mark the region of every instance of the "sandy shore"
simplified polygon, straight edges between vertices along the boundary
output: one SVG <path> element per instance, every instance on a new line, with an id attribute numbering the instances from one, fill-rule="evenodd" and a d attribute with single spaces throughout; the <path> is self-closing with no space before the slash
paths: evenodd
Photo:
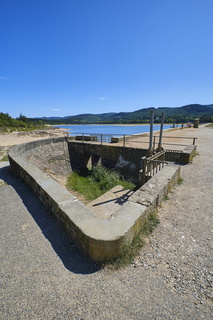
<path id="1" fill-rule="evenodd" d="M 46 139 L 50 137 L 54 137 L 65 136 L 67 135 L 67 130 L 62 128 L 55 128 L 51 127 L 43 130 L 27 131 L 28 132 L 22 131 L 15 131 L 11 133 L 1 134 L 0 132 L 0 146 L 11 146 L 15 145 L 29 142 L 37 140 Z M 173 136 L 177 138 L 175 139 L 182 138 L 185 134 L 187 136 L 192 137 L 196 136 L 197 129 L 191 128 L 185 128 L 182 130 L 179 128 L 174 128 L 176 129 L 171 129 L 165 130 L 163 136 L 166 137 L 164 138 Z M 140 142 L 141 138 L 140 138 L 135 137 L 133 143 L 134 141 L 138 144 L 140 144 Z M 155 131 L 153 135 L 159 136 L 159 131 Z M 168 139 L 163 141 L 163 142 L 168 141 Z M 180 139 L 179 141 L 183 141 L 184 140 Z M 156 142 L 158 142 L 157 139 Z M 133 140 L 132 138 L 131 141 Z"/>
<path id="2" fill-rule="evenodd" d="M 28 131 L 27 132 L 23 131 L 15 131 L 11 133 L 1 134 L 0 132 L 0 158 L 7 154 L 8 151 L 11 146 L 38 140 L 63 136 L 67 135 L 67 129 L 57 127 L 57 128 L 49 126 L 49 127 L 42 130 Z M 178 128 L 173 129 L 168 129 L 163 132 L 163 136 L 162 145 L 164 149 L 183 150 L 185 146 L 193 143 L 193 138 L 196 138 L 197 133 L 199 129 L 189 128 L 183 128 L 185 129 Z M 125 147 L 141 148 L 145 149 L 149 147 L 149 133 L 144 133 L 144 137 L 138 137 L 133 134 L 132 138 L 125 142 Z M 155 143 L 155 147 L 156 149 L 159 141 L 159 131 L 153 132 L 153 136 L 156 136 Z M 123 145 L 122 141 L 115 145 Z M 196 139 L 195 142 L 196 145 Z"/>
<path id="3" fill-rule="evenodd" d="M 46 139 L 50 137 L 53 137 L 66 136 L 67 131 L 66 129 L 58 128 L 54 129 L 52 128 L 42 130 L 28 131 L 27 132 L 23 131 L 17 132 L 19 131 L 15 131 L 11 133 L 4 134 L 0 134 L 0 146 L 11 146 L 15 145 L 29 142 L 37 140 Z"/>
<path id="4" fill-rule="evenodd" d="M 165 149 L 179 150 L 183 150 L 187 145 L 189 145 L 193 144 L 193 141 L 195 137 L 195 145 L 198 131 L 200 129 L 190 128 L 183 128 L 185 129 L 178 128 L 171 128 L 173 129 L 168 129 L 164 131 L 163 130 L 162 147 Z M 149 133 L 145 133 L 141 136 L 133 135 L 130 138 L 126 139 L 125 144 L 126 147 L 138 148 L 147 149 L 149 148 Z M 160 132 L 158 131 L 154 131 L 153 134 L 153 139 L 155 136 L 155 143 L 154 148 L 155 150 L 158 146 L 159 140 L 159 136 Z M 123 141 L 122 140 L 119 144 L 119 145 L 123 145 Z"/>

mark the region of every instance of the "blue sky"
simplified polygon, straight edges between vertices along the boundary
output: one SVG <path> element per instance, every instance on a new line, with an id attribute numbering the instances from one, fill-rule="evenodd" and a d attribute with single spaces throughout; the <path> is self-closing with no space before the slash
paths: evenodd
<path id="1" fill-rule="evenodd" d="M 87 113 L 122 112 L 132 111 L 147 107 L 175 107 L 193 103 L 213 104 L 213 0 L 0 0 L 0 11 L 1 48 L 0 53 L 0 112 L 6 112 L 16 118 L 21 113 L 28 117 L 63 116 Z"/>

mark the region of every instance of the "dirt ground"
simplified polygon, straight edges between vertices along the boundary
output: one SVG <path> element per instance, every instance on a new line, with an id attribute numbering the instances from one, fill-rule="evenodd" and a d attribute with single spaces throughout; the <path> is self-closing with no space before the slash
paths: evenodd
<path id="1" fill-rule="evenodd" d="M 212 146 L 213 136 L 213 129 L 208 128 L 184 129 L 182 134 L 197 137 L 197 154 L 192 163 L 181 167 L 182 184 L 176 186 L 158 210 L 160 223 L 149 238 L 146 245 L 142 249 L 131 265 L 122 270 L 112 271 L 105 269 L 101 269 L 99 265 L 82 255 L 55 218 L 44 207 L 39 200 L 24 183 L 15 178 L 10 172 L 8 162 L 0 162 L 0 178 L 2 182 L 0 189 L 0 256 L 1 260 L 0 277 L 0 319 L 40 319 L 107 320 L 158 320 L 173 319 L 208 320 L 212 319 L 213 309 L 213 260 L 213 219 L 213 150 Z"/>

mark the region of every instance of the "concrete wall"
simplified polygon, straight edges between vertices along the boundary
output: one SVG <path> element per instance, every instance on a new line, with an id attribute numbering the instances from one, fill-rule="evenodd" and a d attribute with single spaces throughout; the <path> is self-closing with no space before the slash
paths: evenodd
<path id="1" fill-rule="evenodd" d="M 60 183 L 65 182 L 69 174 L 71 174 L 71 170 L 70 161 L 67 143 L 66 139 L 63 137 L 59 137 L 61 138 L 48 139 L 35 141 L 23 146 L 23 157 L 30 163 L 34 166 L 38 168 L 45 173 L 46 173 Z"/>
<path id="2" fill-rule="evenodd" d="M 139 172 L 141 164 L 141 158 L 147 153 L 146 149 L 131 148 L 112 145 L 101 145 L 100 143 L 94 144 L 86 142 L 82 143 L 71 141 L 70 142 L 68 137 L 68 145 L 72 170 L 80 169 L 81 167 L 85 167 L 90 159 L 90 156 L 93 163 L 94 164 L 99 161 L 103 165 L 108 168 L 114 168 L 122 174 L 125 178 L 130 179 L 137 183 L 139 182 Z"/>
<path id="3" fill-rule="evenodd" d="M 27 160 L 27 155 L 38 147 L 50 144 L 60 142 L 56 139 L 48 139 L 37 142 L 33 142 L 17 146 L 10 149 L 9 156 L 10 165 L 12 172 L 24 180 L 30 187 L 44 204 L 63 224 L 68 232 L 82 250 L 93 259 L 99 261 L 104 261 L 116 256 L 122 251 L 123 246 L 131 242 L 147 219 L 148 216 L 153 209 L 160 204 L 162 200 L 179 178 L 180 170 L 180 166 L 167 166 L 131 196 L 127 202 L 118 210 L 114 217 L 108 220 L 102 220 L 94 215 L 88 208 L 57 182 Z"/>
<path id="4" fill-rule="evenodd" d="M 183 164 L 189 164 L 196 155 L 196 146 L 194 145 L 190 145 L 186 147 L 181 154 L 179 162 Z"/>

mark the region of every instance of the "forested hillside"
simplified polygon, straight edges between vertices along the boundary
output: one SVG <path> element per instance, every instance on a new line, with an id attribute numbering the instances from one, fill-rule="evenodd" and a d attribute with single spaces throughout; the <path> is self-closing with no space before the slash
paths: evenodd
<path id="1" fill-rule="evenodd" d="M 21 114 L 18 118 L 14 119 L 7 113 L 0 113 L 0 131 L 29 130 L 33 130 L 39 128 L 43 128 L 45 124 L 115 124 L 132 124 L 149 123 L 150 119 L 150 111 L 153 110 L 154 112 L 154 122 L 159 123 L 163 111 L 165 114 L 165 123 L 182 123 L 193 122 L 195 118 L 199 118 L 201 122 L 213 122 L 213 104 L 209 105 L 205 105 L 193 104 L 194 105 L 189 105 L 178 108 L 145 108 L 137 110 L 133 112 L 106 113 L 100 114 L 82 114 L 74 116 L 42 118 L 27 118 Z"/>
<path id="2" fill-rule="evenodd" d="M 174 122 L 179 123 L 193 122 L 195 118 L 199 118 L 201 122 L 213 122 L 213 104 L 207 105 L 192 104 L 177 108 L 145 108 L 137 110 L 133 112 L 108 113 L 100 114 L 81 114 L 74 116 L 70 116 L 54 118 L 42 118 L 43 121 L 50 124 L 127 124 L 148 123 L 150 119 L 150 111 L 153 110 L 154 111 L 155 123 L 159 123 L 162 112 L 166 113 L 165 114 L 165 123 L 170 123 Z"/>
<path id="3" fill-rule="evenodd" d="M 2 132 L 7 131 L 22 130 L 32 130 L 43 127 L 44 125 L 43 120 L 31 121 L 26 117 L 21 114 L 20 114 L 19 118 L 14 119 L 7 113 L 0 113 L 0 131 Z"/>

